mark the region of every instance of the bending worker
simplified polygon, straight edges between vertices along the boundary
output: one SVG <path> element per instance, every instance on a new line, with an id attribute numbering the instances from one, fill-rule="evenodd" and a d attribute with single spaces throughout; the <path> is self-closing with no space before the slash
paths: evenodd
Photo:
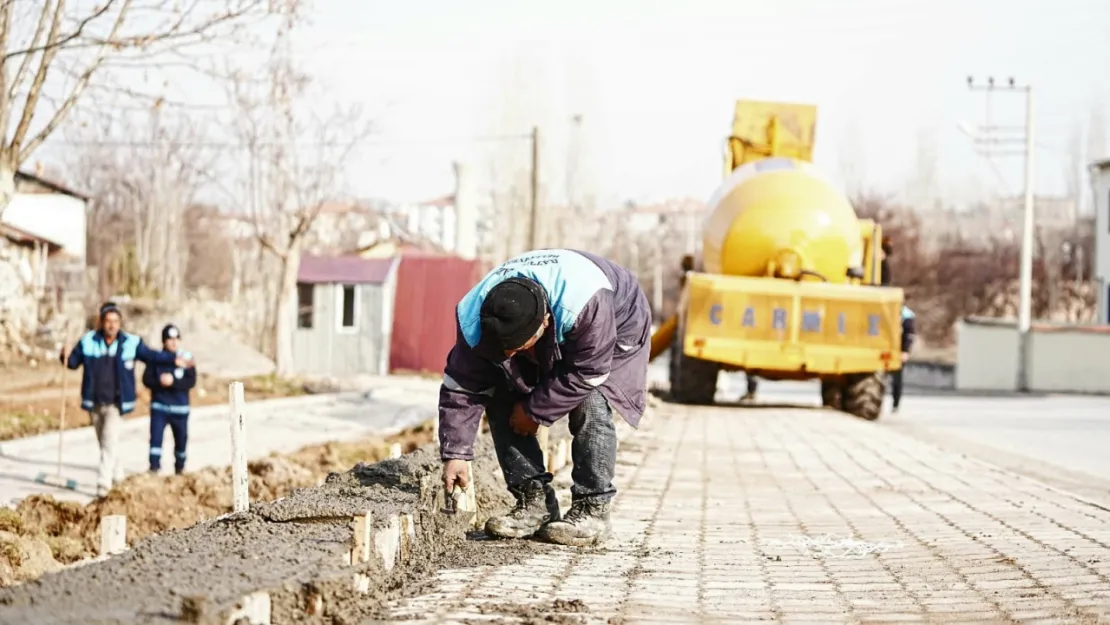
<path id="1" fill-rule="evenodd" d="M 560 545 L 585 546 L 603 542 L 610 533 L 609 509 L 616 491 L 613 484 L 617 446 L 614 410 L 635 428 L 644 412 L 652 311 L 635 275 L 623 267 L 589 253 L 559 249 L 533 251 L 509 260 L 485 276 L 457 305 L 457 342 L 448 355 L 439 400 L 439 432 L 444 484 L 448 491 L 467 484 L 466 461 L 471 459 L 481 417 L 485 411 L 504 480 L 518 503 L 508 514 L 488 520 L 485 531 L 496 538 L 523 538 L 534 534 Z M 562 519 L 536 434 L 539 425 L 549 426 L 568 414 L 572 443 L 572 507 Z"/>
<path id="2" fill-rule="evenodd" d="M 894 412 L 898 412 L 903 389 L 903 372 L 907 362 L 909 353 L 915 339 L 915 313 L 904 303 L 901 310 L 901 355 L 902 367 L 891 373 L 892 407 Z"/>
<path id="3" fill-rule="evenodd" d="M 194 366 L 181 367 L 175 363 L 168 365 L 147 365 L 141 382 L 151 391 L 149 467 L 151 473 L 159 473 L 161 466 L 162 446 L 165 429 L 168 424 L 174 437 L 174 471 L 179 475 L 184 472 L 190 408 L 190 391 L 196 384 L 196 371 Z M 178 327 L 170 323 L 162 329 L 163 352 L 191 359 L 191 354 L 179 351 L 181 334 Z"/>
<path id="4" fill-rule="evenodd" d="M 100 458 L 96 494 L 103 497 L 123 474 L 116 451 L 122 416 L 134 411 L 136 396 L 134 369 L 136 360 L 151 365 L 175 365 L 183 368 L 193 366 L 192 360 L 179 357 L 172 353 L 153 350 L 146 346 L 141 337 L 122 332 L 122 313 L 114 303 L 108 302 L 101 307 L 98 315 L 99 329 L 87 332 L 70 352 L 66 346 L 62 350 L 61 359 L 71 371 L 83 366 L 81 393 L 81 407 L 90 414 L 100 448 Z"/>

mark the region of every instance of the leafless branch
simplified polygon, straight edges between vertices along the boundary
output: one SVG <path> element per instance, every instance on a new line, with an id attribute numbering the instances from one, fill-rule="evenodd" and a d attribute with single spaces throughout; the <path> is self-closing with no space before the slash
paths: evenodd
<path id="1" fill-rule="evenodd" d="M 69 95 L 42 129 L 25 145 L 21 145 L 31 118 L 34 112 L 34 104 L 41 89 L 34 89 L 35 101 L 29 92 L 24 118 L 28 121 L 25 126 L 22 119 L 16 136 L 12 140 L 12 150 L 18 153 L 20 162 L 27 159 L 57 128 L 73 108 L 88 84 L 93 74 L 103 61 L 107 53 L 107 48 L 101 48 L 96 58 L 79 77 Z M 122 10 L 113 28 L 113 33 L 122 26 L 126 13 Z"/>
<path id="2" fill-rule="evenodd" d="M 72 113 L 109 61 L 126 59 L 129 52 L 141 54 L 147 61 L 169 55 L 187 64 L 183 49 L 189 45 L 209 44 L 232 37 L 252 16 L 269 14 L 266 0 L 184 0 L 185 6 L 179 6 L 183 0 L 103 0 L 86 11 L 73 8 L 66 0 L 41 0 L 30 15 L 20 12 L 19 20 L 26 19 L 27 24 L 12 23 L 13 2 L 0 4 L 0 52 L 5 62 L 19 63 L 9 81 L 7 72 L 0 72 L 0 137 L 7 139 L 0 146 L 1 174 L 8 176 L 54 133 Z M 10 182 L 0 180 L 0 215 L 6 207 Z M 72 80 L 64 90 L 54 88 L 54 79 L 59 76 L 69 76 Z M 165 106 L 165 95 L 152 95 L 154 106 Z M 26 33 L 24 41 L 14 42 L 12 32 Z M 142 97 L 121 87 L 120 92 L 129 97 Z M 56 99 L 55 106 L 42 105 Z M 46 89 L 60 93 L 47 94 Z"/>
<path id="3" fill-rule="evenodd" d="M 54 39 L 49 37 L 45 43 L 39 43 L 42 31 L 48 21 L 50 4 L 48 0 L 44 6 L 36 29 L 28 47 L 20 50 L 5 52 L 4 61 L 20 56 L 25 57 L 21 65 L 21 71 L 36 53 L 62 48 L 81 37 L 86 27 L 94 21 L 109 11 L 116 0 L 106 0 L 103 5 L 96 7 L 93 12 L 78 21 L 76 28 L 72 31 Z M 65 0 L 59 0 L 54 12 L 55 18 L 53 24 L 58 24 L 65 5 Z"/>

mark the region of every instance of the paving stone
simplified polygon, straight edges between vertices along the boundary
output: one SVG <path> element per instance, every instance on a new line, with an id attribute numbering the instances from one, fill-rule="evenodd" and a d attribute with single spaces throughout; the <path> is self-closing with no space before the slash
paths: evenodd
<path id="1" fill-rule="evenodd" d="M 612 540 L 606 553 L 577 554 L 573 549 L 538 556 L 520 565 L 444 572 L 430 594 L 394 603 L 391 614 L 429 616 L 432 622 L 498 620 L 498 614 L 476 614 L 471 597 L 532 602 L 579 598 L 591 607 L 588 614 L 571 615 L 576 622 L 667 623 L 822 622 L 1093 622 L 1110 609 L 1110 515 L 1056 490 L 923 443 L 897 431 L 825 411 L 664 406 L 651 413 L 638 433 L 623 427 Z M 442 617 L 413 608 L 431 605 Z"/>

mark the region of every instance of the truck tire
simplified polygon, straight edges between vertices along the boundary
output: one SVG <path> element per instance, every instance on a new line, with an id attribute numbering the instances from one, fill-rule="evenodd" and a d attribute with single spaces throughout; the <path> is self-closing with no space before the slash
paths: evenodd
<path id="1" fill-rule="evenodd" d="M 670 350 L 670 365 L 669 374 L 671 399 L 677 403 L 703 405 L 713 404 L 720 367 L 717 363 L 693 358 L 684 354 L 683 349 L 684 325 L 680 322 L 673 338 Z"/>
<path id="2" fill-rule="evenodd" d="M 825 379 L 821 380 L 821 384 L 822 406 L 839 411 L 843 411 L 843 380 L 838 378 L 836 379 Z"/>
<path id="3" fill-rule="evenodd" d="M 873 421 L 880 417 L 886 386 L 884 378 L 878 373 L 870 374 L 857 374 L 845 376 L 843 391 L 843 411 L 866 420 Z"/>

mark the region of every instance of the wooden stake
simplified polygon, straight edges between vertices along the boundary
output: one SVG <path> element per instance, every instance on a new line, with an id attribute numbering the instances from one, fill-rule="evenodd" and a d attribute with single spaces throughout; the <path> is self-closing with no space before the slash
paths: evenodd
<path id="1" fill-rule="evenodd" d="M 57 471 L 59 478 L 62 474 L 63 448 L 63 441 L 66 418 L 66 410 L 68 399 L 68 363 L 63 363 L 62 373 L 61 371 L 62 381 L 61 390 L 62 398 L 60 410 L 58 450 Z M 66 347 L 70 345 L 69 318 L 64 321 L 64 338 Z"/>
<path id="2" fill-rule="evenodd" d="M 360 563 L 369 561 L 371 553 L 372 541 L 371 542 L 372 517 L 369 511 L 364 514 L 355 518 L 355 527 L 353 539 L 353 547 L 350 553 L 349 561 L 352 566 Z"/>
<path id="3" fill-rule="evenodd" d="M 232 450 L 232 474 L 233 512 L 246 512 L 249 508 L 249 485 L 247 469 L 246 436 L 244 387 L 241 382 L 236 381 L 229 385 L 229 396 Z"/>
<path id="4" fill-rule="evenodd" d="M 411 555 L 414 547 L 415 539 L 415 528 L 414 519 L 412 514 L 403 513 L 399 515 L 400 523 L 400 535 L 401 539 L 400 550 L 401 558 L 402 562 L 406 562 Z"/>
<path id="5" fill-rule="evenodd" d="M 100 532 L 100 556 L 106 556 L 121 553 L 127 549 L 126 544 L 126 529 L 127 517 L 124 515 L 109 515 L 101 517 Z"/>

